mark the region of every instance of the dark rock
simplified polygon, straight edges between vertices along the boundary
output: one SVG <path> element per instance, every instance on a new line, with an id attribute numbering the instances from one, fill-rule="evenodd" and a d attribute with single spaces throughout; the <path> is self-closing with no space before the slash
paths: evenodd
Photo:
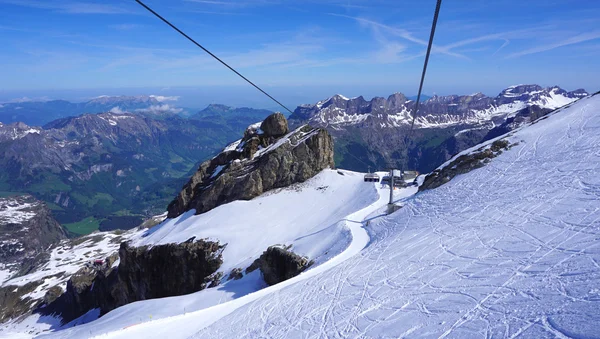
<path id="1" fill-rule="evenodd" d="M 193 243 L 170 244 L 153 246 L 131 247 L 126 243 L 122 243 L 119 252 L 120 261 L 117 268 L 112 268 L 108 265 L 98 270 L 83 268 L 70 278 L 67 284 L 67 290 L 61 296 L 48 306 L 38 311 L 43 314 L 57 314 L 62 316 L 63 322 L 68 322 L 84 314 L 91 309 L 98 308 L 104 314 L 118 307 L 136 301 L 182 295 L 198 291 L 218 284 L 223 274 L 216 273 L 222 262 L 222 251 L 224 247 L 216 242 L 200 240 Z"/>
<path id="2" fill-rule="evenodd" d="M 296 276 L 309 267 L 311 263 L 309 260 L 283 248 L 275 246 L 271 246 L 259 257 L 259 266 L 262 275 L 265 281 L 268 285 L 273 285 Z"/>
<path id="3" fill-rule="evenodd" d="M 216 272 L 204 279 L 204 282 L 202 286 L 202 289 L 216 287 L 219 283 L 220 285 L 221 280 L 223 277 L 223 273 L 221 272 Z"/>
<path id="4" fill-rule="evenodd" d="M 269 132 L 260 133 L 254 126 L 249 127 L 236 150 L 224 151 L 212 159 L 203 163 L 178 195 L 168 206 L 168 218 L 174 218 L 191 209 L 195 209 L 197 214 L 206 212 L 220 205 L 236 200 L 249 200 L 271 189 L 286 187 L 295 183 L 306 181 L 324 169 L 333 166 L 333 140 L 326 130 L 304 126 L 295 130 L 286 140 L 274 137 L 274 133 L 284 131 L 273 127 L 278 122 L 285 122 L 285 116 L 282 121 L 279 114 L 273 114 L 270 123 L 263 122 Z M 260 149 L 260 156 L 256 155 Z"/>
<path id="5" fill-rule="evenodd" d="M 260 258 L 256 258 L 258 259 L 254 260 L 252 264 L 246 268 L 245 273 L 248 274 L 254 271 L 259 268 L 260 264 Z"/>
<path id="6" fill-rule="evenodd" d="M 283 114 L 278 112 L 271 115 L 266 118 L 262 123 L 260 127 L 266 136 L 281 137 L 289 132 L 287 120 Z"/>
<path id="7" fill-rule="evenodd" d="M 228 280 L 234 279 L 232 280 L 238 280 L 242 278 L 243 276 L 243 270 L 240 268 L 234 268 L 230 273 L 228 277 Z"/>

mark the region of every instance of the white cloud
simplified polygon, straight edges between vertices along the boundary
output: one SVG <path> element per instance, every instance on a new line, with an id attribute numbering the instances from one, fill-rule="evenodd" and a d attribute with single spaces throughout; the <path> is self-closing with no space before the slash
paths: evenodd
<path id="1" fill-rule="evenodd" d="M 160 102 L 175 101 L 176 101 L 181 97 L 179 96 L 165 96 L 155 95 L 151 95 L 148 97 L 153 98 Z"/>
<path id="2" fill-rule="evenodd" d="M 112 108 L 109 112 L 111 113 L 120 114 L 125 113 L 125 111 L 123 111 L 120 107 L 116 106 Z"/>
<path id="3" fill-rule="evenodd" d="M 167 113 L 177 114 L 182 112 L 184 110 L 180 108 L 173 107 L 167 104 L 162 104 L 164 105 L 153 105 L 147 108 L 141 109 L 137 109 L 136 112 L 151 114 L 159 115 Z"/>

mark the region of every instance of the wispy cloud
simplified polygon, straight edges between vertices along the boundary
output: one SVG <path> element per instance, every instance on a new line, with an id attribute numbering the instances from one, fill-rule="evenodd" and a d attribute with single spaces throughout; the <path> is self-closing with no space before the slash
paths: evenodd
<path id="1" fill-rule="evenodd" d="M 384 24 L 371 20 L 363 18 L 334 13 L 329 13 L 330 15 L 352 19 L 356 21 L 365 26 L 373 28 L 383 29 L 392 35 L 413 43 L 423 46 L 427 46 L 428 42 L 424 40 L 417 38 L 409 31 L 404 29 L 398 28 Z M 459 53 L 452 52 L 451 50 L 452 46 L 448 47 L 441 47 L 434 44 L 431 50 L 435 53 L 440 53 L 459 58 L 468 59 L 466 56 Z"/>
<path id="2" fill-rule="evenodd" d="M 581 43 L 598 39 L 600 39 L 600 31 L 592 31 L 594 32 L 583 33 L 569 38 L 564 40 L 552 43 L 541 45 L 524 50 L 520 52 L 510 54 L 505 58 L 517 58 L 522 56 L 544 52 L 552 50 L 558 48 Z"/>
<path id="3" fill-rule="evenodd" d="M 25 7 L 50 10 L 57 12 L 73 14 L 126 14 L 133 12 L 122 6 L 101 3 L 74 1 L 48 1 L 26 0 L 0 0 L 0 4 L 5 4 Z"/>

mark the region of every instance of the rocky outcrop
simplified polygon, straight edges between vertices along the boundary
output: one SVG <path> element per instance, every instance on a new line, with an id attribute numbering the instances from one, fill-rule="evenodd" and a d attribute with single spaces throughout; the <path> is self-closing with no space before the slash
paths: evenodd
<path id="1" fill-rule="evenodd" d="M 276 246 L 271 246 L 260 256 L 257 263 L 265 282 L 269 285 L 273 285 L 294 277 L 298 275 L 312 264 L 307 258 L 298 255 L 284 248 Z"/>
<path id="2" fill-rule="evenodd" d="M 333 141 L 327 130 L 306 126 L 302 126 L 291 132 L 288 131 L 287 119 L 280 113 L 275 113 L 265 119 L 262 123 L 251 125 L 246 131 L 242 139 L 229 146 L 214 158 L 201 164 L 198 170 L 168 207 L 168 218 L 176 217 L 189 210 L 195 209 L 198 214 L 208 211 L 220 205 L 236 200 L 249 200 L 269 190 L 288 186 L 292 184 L 305 181 L 326 168 L 333 166 Z"/>
<path id="3" fill-rule="evenodd" d="M 48 247 L 67 237 L 66 231 L 52 216 L 51 212 L 44 203 L 29 195 L 0 198 L 0 263 L 21 274 L 25 274 L 37 266 L 45 258 Z"/>
<path id="4" fill-rule="evenodd" d="M 436 188 L 448 182 L 457 175 L 467 173 L 475 169 L 482 167 L 492 159 L 501 154 L 504 150 L 508 150 L 511 146 L 507 140 L 501 139 L 495 141 L 488 147 L 482 147 L 474 152 L 462 155 L 458 157 L 447 165 L 434 171 L 425 177 L 423 184 L 419 187 L 419 191 L 422 191 Z"/>
<path id="5" fill-rule="evenodd" d="M 98 308 L 104 314 L 118 307 L 136 301 L 182 295 L 198 291 L 216 284 L 222 276 L 216 273 L 222 262 L 222 251 L 224 247 L 217 242 L 200 240 L 195 242 L 187 242 L 179 244 L 169 244 L 153 246 L 132 247 L 122 242 L 119 252 L 120 263 L 115 269 L 108 265 L 98 270 L 91 268 L 83 268 L 70 278 L 67 284 L 66 292 L 49 305 L 39 310 L 42 314 L 59 314 L 66 323 L 84 314 L 91 309 Z"/>

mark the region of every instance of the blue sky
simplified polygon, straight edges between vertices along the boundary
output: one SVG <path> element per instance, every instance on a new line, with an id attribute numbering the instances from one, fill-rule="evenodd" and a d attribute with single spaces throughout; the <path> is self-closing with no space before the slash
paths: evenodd
<path id="1" fill-rule="evenodd" d="M 339 93 L 349 96 L 385 96 L 395 92 L 416 94 L 434 8 L 436 0 L 323 0 L 319 1 L 283 0 L 147 0 L 146 3 L 252 80 L 291 106 L 311 102 Z M 267 99 L 150 14 L 132 0 L 0 0 L 0 44 L 4 45 L 0 58 L 0 101 L 26 96 L 77 100 L 104 94 L 147 94 L 178 95 L 186 105 L 199 106 L 212 102 L 240 105 L 271 107 Z M 600 89 L 600 1 L 512 0 L 446 0 L 442 5 L 435 42 L 424 90 L 428 94 L 467 94 L 480 91 L 493 96 L 509 85 L 521 83 L 537 83 L 545 86 L 558 85 L 569 90 L 583 87 L 592 92 Z"/>

